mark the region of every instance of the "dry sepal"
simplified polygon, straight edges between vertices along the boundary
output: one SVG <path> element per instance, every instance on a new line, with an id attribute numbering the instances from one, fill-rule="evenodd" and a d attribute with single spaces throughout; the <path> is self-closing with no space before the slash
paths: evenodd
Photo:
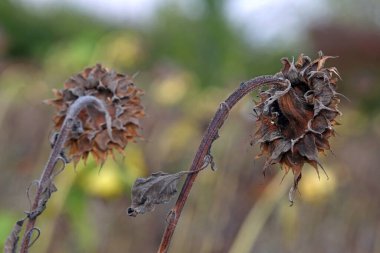
<path id="1" fill-rule="evenodd" d="M 109 154 L 113 155 L 113 149 L 123 152 L 126 145 L 129 141 L 133 141 L 139 136 L 140 120 L 144 115 L 144 111 L 141 102 L 141 98 L 143 91 L 135 86 L 131 77 L 107 69 L 98 64 L 96 66 L 84 69 L 82 72 L 71 77 L 64 83 L 64 88 L 59 90 L 53 90 L 56 99 L 47 100 L 46 103 L 53 105 L 57 111 L 54 117 L 54 128 L 58 131 L 61 127 L 71 104 L 80 97 L 88 95 L 94 96 L 103 102 L 111 118 L 111 122 L 112 138 L 107 131 L 106 121 L 104 113 L 95 108 L 89 107 L 81 111 L 67 140 L 65 146 L 68 150 L 68 155 L 76 165 L 82 157 L 85 162 L 90 152 L 94 157 L 96 162 L 102 164 L 106 159 Z"/>
<path id="2" fill-rule="evenodd" d="M 254 112 L 257 117 L 258 129 L 255 135 L 253 143 L 260 143 L 261 154 L 267 157 L 263 173 L 273 164 L 280 164 L 287 174 L 291 169 L 295 177 L 292 193 L 296 189 L 301 176 L 301 171 L 304 164 L 309 163 L 318 171 L 318 165 L 323 169 L 318 158 L 318 152 L 323 152 L 330 149 L 328 138 L 334 135 L 334 127 L 337 123 L 335 118 L 342 113 L 337 108 L 340 100 L 336 91 L 339 75 L 335 67 L 328 68 L 324 67 L 325 60 L 336 57 L 324 56 L 320 51 L 319 58 L 313 61 L 308 57 L 301 54 L 296 62 L 291 62 L 286 58 L 282 59 L 283 69 L 274 76 L 285 80 L 284 85 L 274 84 L 269 86 L 265 91 L 259 93 L 260 101 L 254 108 Z"/>

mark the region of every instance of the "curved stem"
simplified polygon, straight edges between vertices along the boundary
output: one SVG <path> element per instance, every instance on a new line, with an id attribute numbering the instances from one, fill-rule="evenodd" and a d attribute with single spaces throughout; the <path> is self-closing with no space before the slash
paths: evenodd
<path id="1" fill-rule="evenodd" d="M 43 211 L 47 201 L 50 196 L 47 198 L 43 196 L 47 189 L 49 187 L 54 176 L 53 174 L 55 166 L 58 160 L 61 159 L 61 153 L 68 136 L 72 129 L 75 119 L 83 108 L 90 105 L 95 106 L 99 110 L 105 113 L 106 119 L 107 129 L 110 130 L 109 115 L 102 101 L 95 97 L 91 96 L 84 96 L 79 98 L 70 106 L 65 119 L 55 141 L 54 145 L 44 169 L 38 182 L 38 186 L 34 201 L 31 210 L 28 214 L 28 220 L 22 242 L 20 252 L 23 253 L 27 253 L 34 228 L 37 218 Z"/>
<path id="2" fill-rule="evenodd" d="M 240 85 L 225 101 L 221 103 L 219 108 L 216 112 L 207 129 L 204 135 L 200 145 L 190 168 L 189 171 L 195 172 L 188 175 L 176 203 L 171 212 L 168 218 L 168 223 L 165 232 L 164 232 L 160 246 L 157 252 L 160 253 L 167 253 L 170 243 L 183 208 L 186 202 L 193 184 L 197 176 L 198 172 L 196 172 L 204 163 L 204 159 L 209 153 L 213 142 L 218 136 L 218 132 L 228 115 L 230 109 L 247 94 L 253 90 L 264 85 L 277 83 L 281 84 L 285 84 L 283 80 L 269 76 L 261 76 L 242 83 Z"/>

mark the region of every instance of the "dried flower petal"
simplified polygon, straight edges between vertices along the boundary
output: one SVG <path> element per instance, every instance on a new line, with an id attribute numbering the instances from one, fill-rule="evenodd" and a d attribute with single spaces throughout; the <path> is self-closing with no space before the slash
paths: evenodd
<path id="1" fill-rule="evenodd" d="M 135 86 L 131 77 L 108 70 L 98 64 L 91 68 L 87 68 L 81 73 L 75 75 L 68 79 L 64 84 L 64 89 L 58 90 L 53 90 L 56 99 L 47 100 L 46 103 L 54 106 L 57 111 L 54 117 L 54 128 L 58 131 L 62 125 L 69 107 L 72 103 L 80 97 L 87 95 L 94 96 L 103 101 L 111 118 L 112 136 L 107 132 L 106 119 L 103 113 L 95 108 L 89 107 L 80 112 L 65 146 L 69 151 L 69 157 L 72 158 L 75 164 L 81 159 L 86 160 L 89 153 L 93 154 L 95 160 L 99 163 L 103 163 L 114 148 L 120 151 L 124 149 L 128 142 L 133 140 L 137 137 L 140 127 L 139 119 L 144 116 L 144 111 L 139 99 L 143 94 L 142 90 Z"/>

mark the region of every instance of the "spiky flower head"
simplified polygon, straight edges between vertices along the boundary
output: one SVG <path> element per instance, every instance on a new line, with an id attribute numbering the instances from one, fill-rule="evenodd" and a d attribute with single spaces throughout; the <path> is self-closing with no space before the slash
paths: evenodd
<path id="1" fill-rule="evenodd" d="M 336 92 L 339 75 L 335 67 L 328 68 L 324 67 L 326 60 L 335 57 L 325 56 L 320 51 L 319 58 L 313 61 L 308 57 L 301 54 L 296 62 L 290 61 L 286 58 L 282 58 L 283 69 L 274 76 L 284 80 L 284 84 L 273 84 L 259 94 L 260 100 L 254 109 L 258 123 L 258 129 L 254 137 L 254 143 L 260 143 L 261 155 L 266 156 L 266 162 L 264 166 L 264 173 L 271 165 L 279 163 L 287 174 L 291 169 L 295 175 L 293 191 L 296 187 L 301 177 L 301 171 L 304 164 L 309 163 L 318 171 L 318 164 L 323 169 L 318 158 L 318 153 L 330 149 L 329 138 L 334 135 L 334 126 L 338 123 L 334 120 L 342 113 L 337 108 L 340 101 Z"/>
<path id="2" fill-rule="evenodd" d="M 68 149 L 68 156 L 73 159 L 75 164 L 82 158 L 85 162 L 90 152 L 94 157 L 97 163 L 103 163 L 109 154 L 113 155 L 113 149 L 123 152 L 126 145 L 129 141 L 133 141 L 139 136 L 140 120 L 144 115 L 144 111 L 140 99 L 143 93 L 142 90 L 135 86 L 131 77 L 107 69 L 98 64 L 96 66 L 84 69 L 82 72 L 71 77 L 64 83 L 64 89 L 54 90 L 55 99 L 47 100 L 46 103 L 55 106 L 57 112 L 53 119 L 54 123 L 54 128 L 58 131 L 61 127 L 67 114 L 69 106 L 80 97 L 88 95 L 96 97 L 102 101 L 111 119 L 111 136 L 109 130 L 106 125 L 106 118 L 103 112 L 91 107 L 86 108 L 80 112 L 74 124 L 74 126 L 64 146 Z"/>

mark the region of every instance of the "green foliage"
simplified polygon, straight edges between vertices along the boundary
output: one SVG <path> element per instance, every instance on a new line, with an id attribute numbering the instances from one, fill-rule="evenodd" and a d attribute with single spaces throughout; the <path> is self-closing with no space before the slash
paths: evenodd
<path id="1" fill-rule="evenodd" d="M 94 225 L 91 221 L 90 218 L 92 215 L 91 211 L 88 206 L 88 199 L 86 194 L 81 188 L 74 184 L 71 189 L 66 203 L 67 207 L 66 207 L 72 228 L 70 230 L 70 238 L 73 239 L 75 238 L 75 242 L 77 243 L 76 247 L 78 252 L 94 252 L 97 246 L 96 239 L 95 229 Z"/>
<path id="2" fill-rule="evenodd" d="M 100 35 L 106 31 L 106 25 L 88 16 L 81 15 L 76 11 L 71 9 L 53 10 L 49 10 L 50 13 L 46 15 L 40 15 L 29 11 L 19 5 L 14 4 L 8 0 L 4 0 L 0 2 L 0 24 L 7 36 L 9 48 L 7 52 L 7 57 L 26 58 L 32 57 L 41 60 L 45 55 L 46 49 L 59 42 L 74 40 L 79 37 L 88 41 L 92 41 L 98 39 Z"/>
<path id="3" fill-rule="evenodd" d="M 5 241 L 9 235 L 9 234 L 13 227 L 18 217 L 16 215 L 6 211 L 2 210 L 0 210 L 0 248 L 3 249 Z"/>
<path id="4" fill-rule="evenodd" d="M 216 4 L 216 1 L 206 1 L 204 11 L 194 17 L 185 16 L 182 11 L 175 6 L 166 6 L 161 10 L 156 22 L 149 30 L 148 39 L 150 42 L 150 51 L 149 53 L 152 58 L 152 63 L 159 61 L 169 60 L 197 74 L 202 86 L 218 85 L 224 85 L 231 76 L 241 76 L 247 69 L 246 67 L 249 61 L 251 51 L 249 46 L 239 34 L 239 31 L 233 28 L 227 21 L 223 13 L 222 4 Z"/>

